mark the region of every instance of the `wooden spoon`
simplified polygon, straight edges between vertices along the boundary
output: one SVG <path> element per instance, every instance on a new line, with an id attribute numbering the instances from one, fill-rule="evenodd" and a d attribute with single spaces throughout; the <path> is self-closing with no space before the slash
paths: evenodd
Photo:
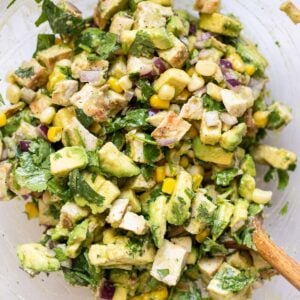
<path id="1" fill-rule="evenodd" d="M 280 248 L 272 242 L 267 234 L 262 227 L 262 220 L 258 217 L 254 217 L 253 224 L 255 229 L 253 233 L 253 241 L 259 254 L 275 269 L 284 277 L 296 288 L 300 291 L 300 264 L 290 257 Z"/>

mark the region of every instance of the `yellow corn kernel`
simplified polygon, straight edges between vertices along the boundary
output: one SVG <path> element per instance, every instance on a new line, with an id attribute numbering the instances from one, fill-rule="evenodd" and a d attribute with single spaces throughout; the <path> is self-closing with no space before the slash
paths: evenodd
<path id="1" fill-rule="evenodd" d="M 184 168 L 188 167 L 189 163 L 189 160 L 187 156 L 182 156 L 180 159 L 180 166 L 182 166 Z"/>
<path id="2" fill-rule="evenodd" d="M 7 123 L 7 118 L 5 113 L 4 112 L 0 112 L 0 127 L 4 127 Z"/>
<path id="3" fill-rule="evenodd" d="M 240 73 L 244 73 L 245 71 L 245 64 L 242 59 L 240 55 L 236 53 L 232 53 L 234 54 L 230 54 L 227 58 L 231 63 L 234 70 Z"/>
<path id="4" fill-rule="evenodd" d="M 166 287 L 159 287 L 159 288 L 153 291 L 131 298 L 131 300 L 164 300 L 168 299 L 168 291 Z"/>
<path id="5" fill-rule="evenodd" d="M 166 180 L 165 178 L 163 182 L 162 189 L 163 193 L 170 194 L 170 196 L 173 192 L 175 187 L 176 181 L 174 178 L 166 178 Z"/>
<path id="6" fill-rule="evenodd" d="M 269 112 L 267 111 L 258 111 L 254 113 L 253 118 L 255 123 L 257 127 L 261 128 L 265 128 L 266 127 L 268 122 L 268 118 Z"/>
<path id="7" fill-rule="evenodd" d="M 29 219 L 32 219 L 38 217 L 39 212 L 37 206 L 33 202 L 29 202 L 25 204 L 25 211 Z"/>
<path id="8" fill-rule="evenodd" d="M 60 68 L 54 68 L 53 72 L 50 74 L 47 85 L 47 90 L 50 92 L 52 92 L 56 84 L 61 81 L 66 79 L 66 75 L 61 72 Z"/>
<path id="9" fill-rule="evenodd" d="M 177 100 L 182 101 L 186 101 L 190 98 L 191 94 L 187 89 L 184 89 L 182 93 L 177 97 Z"/>
<path id="10" fill-rule="evenodd" d="M 174 87 L 168 84 L 164 84 L 159 90 L 158 95 L 161 100 L 166 101 L 171 101 L 175 96 L 175 94 L 176 92 Z"/>
<path id="11" fill-rule="evenodd" d="M 40 115 L 40 117 L 39 118 L 41 122 L 48 125 L 51 124 L 55 116 L 56 112 L 55 108 L 51 106 L 46 108 L 45 108 Z"/>
<path id="12" fill-rule="evenodd" d="M 187 73 L 191 78 L 195 72 L 195 68 L 193 67 L 191 67 L 187 72 Z"/>
<path id="13" fill-rule="evenodd" d="M 63 128 L 61 127 L 50 127 L 48 131 L 47 136 L 48 140 L 52 143 L 55 143 L 61 140 L 62 136 L 62 132 Z"/>
<path id="14" fill-rule="evenodd" d="M 155 179 L 157 183 L 163 182 L 165 178 L 166 174 L 165 166 L 161 166 L 157 168 L 156 167 L 155 174 Z"/>
<path id="15" fill-rule="evenodd" d="M 203 180 L 203 176 L 200 174 L 195 174 L 197 175 L 193 175 L 192 178 L 193 186 L 193 190 L 195 190 L 196 191 L 200 186 Z"/>
<path id="16" fill-rule="evenodd" d="M 108 83 L 111 89 L 117 93 L 121 93 L 123 92 L 123 88 L 121 86 L 118 81 L 119 80 L 113 77 L 111 77 L 108 79 Z"/>
<path id="17" fill-rule="evenodd" d="M 210 230 L 207 228 L 201 232 L 197 234 L 195 238 L 198 243 L 201 243 L 209 236 Z"/>
<path id="18" fill-rule="evenodd" d="M 246 64 L 245 67 L 245 71 L 247 75 L 252 76 L 256 71 L 257 70 L 255 66 L 251 64 Z"/>
<path id="19" fill-rule="evenodd" d="M 150 99 L 150 105 L 152 108 L 159 109 L 168 109 L 170 105 L 170 102 L 168 101 L 161 100 L 158 95 L 153 95 Z"/>

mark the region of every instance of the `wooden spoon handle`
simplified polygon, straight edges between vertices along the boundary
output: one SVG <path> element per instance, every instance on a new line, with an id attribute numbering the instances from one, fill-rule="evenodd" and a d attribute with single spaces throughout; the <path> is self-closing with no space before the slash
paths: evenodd
<path id="1" fill-rule="evenodd" d="M 268 236 L 264 231 L 259 220 L 254 220 L 255 231 L 253 233 L 253 240 L 259 254 L 275 269 L 284 277 L 296 288 L 300 291 L 300 265 L 295 260 L 290 257 L 280 248 L 272 242 Z"/>

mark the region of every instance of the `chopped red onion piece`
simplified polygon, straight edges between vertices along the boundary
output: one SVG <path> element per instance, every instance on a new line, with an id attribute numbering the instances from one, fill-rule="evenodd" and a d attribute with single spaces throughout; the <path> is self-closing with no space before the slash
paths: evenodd
<path id="1" fill-rule="evenodd" d="M 196 24 L 194 23 L 190 23 L 189 32 L 190 35 L 194 35 L 196 33 L 197 29 Z"/>
<path id="2" fill-rule="evenodd" d="M 221 59 L 220 62 L 220 66 L 223 68 L 227 69 L 231 69 L 233 68 L 231 62 L 225 59 Z"/>
<path id="3" fill-rule="evenodd" d="M 232 78 L 230 79 L 226 79 L 227 83 L 232 87 L 234 87 L 232 88 L 236 87 L 240 85 L 240 82 L 237 80 Z M 226 78 L 226 75 L 225 76 Z"/>
<path id="4" fill-rule="evenodd" d="M 212 34 L 208 32 L 201 32 L 201 33 L 197 35 L 197 41 L 203 41 L 207 40 L 212 37 Z"/>
<path id="5" fill-rule="evenodd" d="M 19 145 L 21 152 L 28 152 L 29 150 L 29 146 L 30 148 L 31 141 L 20 141 Z"/>
<path id="6" fill-rule="evenodd" d="M 155 115 L 160 111 L 156 109 L 154 109 L 153 108 L 148 111 L 148 116 L 151 117 Z"/>
<path id="7" fill-rule="evenodd" d="M 47 134 L 49 129 L 48 126 L 42 124 L 38 126 L 39 131 L 41 135 L 44 139 L 47 139 Z"/>
<path id="8" fill-rule="evenodd" d="M 115 292 L 115 288 L 114 285 L 110 281 L 104 280 L 104 281 L 101 288 L 100 293 L 100 300 L 112 300 Z"/>
<path id="9" fill-rule="evenodd" d="M 22 195 L 23 200 L 25 201 L 29 200 L 31 196 L 29 195 L 31 194 L 26 194 L 28 195 Z"/>
<path id="10" fill-rule="evenodd" d="M 175 143 L 176 143 L 177 139 L 175 138 L 171 138 L 167 139 L 163 139 L 159 140 L 159 138 L 157 141 L 158 145 L 163 146 L 169 146 Z"/>
<path id="11" fill-rule="evenodd" d="M 157 73 L 153 70 L 147 73 L 142 74 L 141 72 L 140 77 L 142 79 L 154 80 L 154 79 L 157 75 Z"/>
<path id="12" fill-rule="evenodd" d="M 98 81 L 101 75 L 101 72 L 97 70 L 92 70 L 88 71 L 81 71 L 79 72 L 80 82 L 85 83 L 93 83 Z"/>
<path id="13" fill-rule="evenodd" d="M 167 70 L 167 66 L 166 64 L 161 58 L 157 57 L 158 58 L 154 58 L 153 62 L 155 66 L 159 71 L 160 74 L 166 71 Z"/>

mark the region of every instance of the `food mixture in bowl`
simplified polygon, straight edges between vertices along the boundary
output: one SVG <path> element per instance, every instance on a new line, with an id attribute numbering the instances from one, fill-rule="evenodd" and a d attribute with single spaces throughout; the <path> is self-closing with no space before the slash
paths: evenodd
<path id="1" fill-rule="evenodd" d="M 274 270 L 258 255 L 252 240 L 252 218 L 261 214 L 265 206 L 271 203 L 272 192 L 260 189 L 256 181 L 256 163 L 269 165 L 266 182 L 278 177 L 278 188 L 283 189 L 288 185 L 289 172 L 295 168 L 297 159 L 295 153 L 261 143 L 268 130 L 280 130 L 291 121 L 292 116 L 289 108 L 279 102 L 265 103 L 266 70 L 268 63 L 253 44 L 241 36 L 242 24 L 235 16 L 221 14 L 219 0 L 196 0 L 195 9 L 200 12 L 200 18 L 193 17 L 185 11 L 172 9 L 172 0 L 127 0 L 100 1 L 94 11 L 94 18 L 83 19 L 79 10 L 68 2 L 55 3 L 49 0 L 42 0 L 42 15 L 35 25 L 48 21 L 54 34 L 40 34 L 37 39 L 36 53 L 10 74 L 7 98 L 12 105 L 0 110 L 0 198 L 6 200 L 17 197 L 26 199 L 25 210 L 29 218 L 38 217 L 40 224 L 46 227 L 40 241 L 17 246 L 17 254 L 23 269 L 31 275 L 43 272 L 62 271 L 69 284 L 92 287 L 99 299 L 171 300 L 186 299 L 246 299 L 251 297 L 251 290 L 257 283 L 274 275 Z"/>

